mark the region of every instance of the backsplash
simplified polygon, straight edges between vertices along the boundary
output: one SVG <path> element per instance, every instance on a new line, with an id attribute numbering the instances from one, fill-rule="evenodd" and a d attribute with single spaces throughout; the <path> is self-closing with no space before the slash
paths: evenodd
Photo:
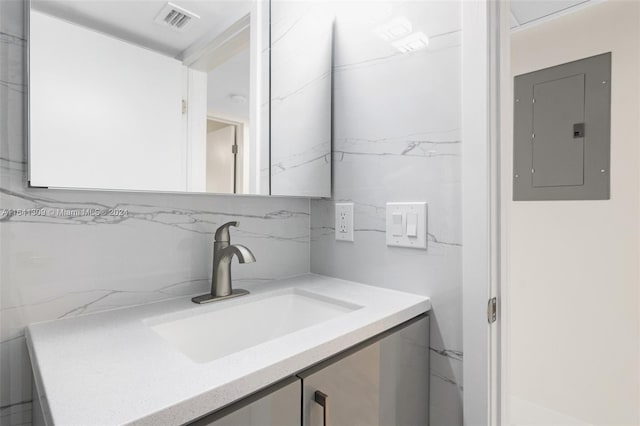
<path id="1" fill-rule="evenodd" d="M 462 425 L 462 374 L 461 179 L 460 101 L 461 93 L 460 2 L 372 2 L 357 9 L 347 3 L 338 14 L 335 27 L 334 77 L 333 200 L 311 200 L 311 272 L 430 296 L 432 302 L 431 345 L 430 417 L 432 426 Z M 428 205 L 428 247 L 426 251 L 385 246 L 385 202 L 426 201 Z M 386 22 L 429 35 L 429 47 L 404 54 L 379 35 Z M 355 206 L 355 242 L 336 242 L 334 235 L 334 202 L 353 202 Z"/>
<path id="2" fill-rule="evenodd" d="M 23 23 L 23 2 L 19 0 L 3 0 L 0 4 L 0 337 L 0 425 L 30 424 L 31 418 L 31 375 L 23 328 L 31 322 L 48 320 L 208 291 L 210 283 L 213 233 L 218 226 L 229 220 L 240 220 L 240 228 L 232 230 L 232 240 L 250 247 L 258 262 L 232 267 L 236 282 L 270 280 L 309 272 L 309 203 L 308 199 L 242 197 L 198 195 L 103 192 L 25 189 L 26 165 L 23 143 L 25 86 L 23 77 L 26 42 Z M 98 215 L 95 211 L 121 208 L 123 215 Z M 35 209 L 26 215 L 4 215 L 10 209 Z"/>

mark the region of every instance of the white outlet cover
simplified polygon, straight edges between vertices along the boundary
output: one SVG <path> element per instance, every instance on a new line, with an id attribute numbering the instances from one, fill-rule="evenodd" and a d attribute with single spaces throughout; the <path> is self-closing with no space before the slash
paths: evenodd
<path id="1" fill-rule="evenodd" d="M 386 244 L 390 246 L 405 247 L 419 249 L 427 249 L 428 234 L 427 225 L 427 202 L 412 202 L 402 203 L 394 202 L 386 204 Z M 417 235 L 414 237 L 407 236 L 407 214 L 417 214 Z M 402 214 L 402 231 L 401 235 L 397 235 L 397 225 L 394 226 L 393 220 L 394 215 Z"/>
<path id="2" fill-rule="evenodd" d="M 335 203 L 335 239 L 338 241 L 345 241 L 354 242 L 354 203 Z"/>

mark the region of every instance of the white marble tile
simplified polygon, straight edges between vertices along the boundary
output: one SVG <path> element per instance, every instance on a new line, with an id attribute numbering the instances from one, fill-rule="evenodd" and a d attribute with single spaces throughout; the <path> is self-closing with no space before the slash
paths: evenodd
<path id="1" fill-rule="evenodd" d="M 460 27 L 458 2 L 353 2 L 338 12 L 335 29 L 333 195 L 332 200 L 311 200 L 311 268 L 314 272 L 385 287 L 428 295 L 432 299 L 431 348 L 431 425 L 462 425 L 462 339 L 460 137 Z M 428 205 L 428 249 L 424 251 L 385 246 L 385 202 L 426 201 Z M 378 35 L 381 26 L 398 19 L 409 20 L 412 33 L 420 30 L 430 37 L 429 47 L 404 55 Z M 355 203 L 355 242 L 336 242 L 334 238 L 334 203 L 346 201 Z"/>
<path id="2" fill-rule="evenodd" d="M 462 389 L 445 377 L 441 376 L 432 369 L 430 379 L 430 426 L 440 426 L 463 425 L 463 416 Z"/>

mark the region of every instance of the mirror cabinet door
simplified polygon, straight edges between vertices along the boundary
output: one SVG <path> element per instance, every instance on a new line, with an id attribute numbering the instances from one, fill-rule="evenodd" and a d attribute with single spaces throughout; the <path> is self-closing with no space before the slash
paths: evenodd
<path id="1" fill-rule="evenodd" d="M 331 2 L 311 1 L 272 0 L 271 8 L 271 195 L 305 195 L 313 197 L 331 197 L 332 53 L 333 14 Z"/>
<path id="2" fill-rule="evenodd" d="M 319 131 L 320 121 L 314 124 L 309 117 L 318 113 L 320 103 L 331 98 L 331 88 L 325 93 L 315 92 L 305 95 L 306 111 L 300 109 L 297 116 L 291 116 L 286 102 L 281 114 L 270 116 L 270 89 L 275 85 L 270 70 L 270 3 L 263 0 L 212 1 L 180 0 L 170 3 L 165 0 L 141 0 L 121 1 L 31 0 L 29 14 L 29 184 L 34 187 L 163 192 L 194 192 L 263 195 L 326 196 L 330 183 L 318 184 L 319 174 L 296 163 L 290 170 L 301 169 L 302 174 L 283 173 L 273 186 L 275 168 L 270 160 L 276 157 L 286 167 L 289 156 L 307 155 L 306 146 L 314 150 L 318 133 L 330 134 L 330 122 L 319 116 L 328 127 Z M 288 73 L 282 81 L 299 72 L 311 73 L 304 65 L 279 62 L 278 72 Z M 277 130 L 278 141 L 270 142 L 271 125 L 288 131 Z M 289 122 L 299 122 L 311 136 L 306 136 Z M 281 94 L 290 88 L 276 82 Z M 285 114 L 289 124 L 281 125 Z M 299 32 L 296 37 L 310 37 Z M 288 39 L 288 43 L 305 42 Z"/>

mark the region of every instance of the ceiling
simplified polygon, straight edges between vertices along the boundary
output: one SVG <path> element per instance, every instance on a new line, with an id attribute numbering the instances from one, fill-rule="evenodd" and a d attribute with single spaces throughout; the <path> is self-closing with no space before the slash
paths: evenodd
<path id="1" fill-rule="evenodd" d="M 249 122 L 250 70 L 250 58 L 249 49 L 247 48 L 232 57 L 209 72 L 207 82 L 207 108 L 208 115 L 240 122 Z"/>
<path id="2" fill-rule="evenodd" d="M 172 0 L 173 3 L 201 17 L 192 21 L 184 31 L 179 31 L 155 22 L 155 18 L 168 2 L 167 0 L 130 0 L 124 1 L 102 0 L 31 0 L 33 8 L 57 17 L 112 35 L 116 37 L 180 59 L 187 49 L 206 44 L 244 16 L 251 12 L 252 0 L 217 0 L 213 1 L 191 0 Z M 511 28 L 515 30 L 541 22 L 553 17 L 574 11 L 602 0 L 511 0 Z"/>
<path id="3" fill-rule="evenodd" d="M 516 29 L 546 20 L 553 17 L 572 12 L 588 5 L 594 4 L 599 0 L 511 0 L 511 28 Z"/>
<path id="4" fill-rule="evenodd" d="M 45 13 L 73 22 L 174 57 L 181 58 L 182 53 L 190 47 L 209 41 L 250 12 L 252 2 L 248 0 L 220 0 L 212 1 L 190 0 L 170 0 L 175 4 L 201 17 L 194 19 L 182 32 L 154 21 L 159 13 L 168 2 L 167 0 L 130 0 L 124 1 L 102 0 L 32 0 L 32 7 Z"/>

